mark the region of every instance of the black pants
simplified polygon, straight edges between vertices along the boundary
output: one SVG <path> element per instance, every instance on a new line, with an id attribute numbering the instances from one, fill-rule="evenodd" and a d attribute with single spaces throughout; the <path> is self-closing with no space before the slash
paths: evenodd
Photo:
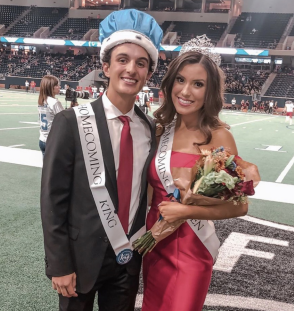
<path id="1" fill-rule="evenodd" d="M 85 294 L 78 293 L 78 297 L 66 298 L 59 294 L 59 311 L 92 311 L 97 290 L 98 292 L 98 301 L 99 311 L 134 311 L 135 302 L 139 284 L 139 275 L 129 275 L 125 267 L 116 263 L 116 257 L 110 245 L 106 252 L 103 264 L 96 282 L 93 288 L 89 293 Z"/>

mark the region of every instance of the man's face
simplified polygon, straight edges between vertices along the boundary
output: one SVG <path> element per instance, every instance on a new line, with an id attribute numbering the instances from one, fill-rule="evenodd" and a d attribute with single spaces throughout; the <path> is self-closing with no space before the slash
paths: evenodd
<path id="1" fill-rule="evenodd" d="M 146 80 L 150 78 L 152 74 L 149 70 L 149 58 L 148 54 L 145 49 L 135 44 L 129 43 L 125 43 L 114 48 L 112 52 L 111 57 L 110 65 L 107 63 L 103 63 L 103 69 L 105 74 L 110 80 L 109 86 L 106 94 L 114 96 L 118 94 L 125 96 L 135 96 L 142 88 L 145 84 Z"/>

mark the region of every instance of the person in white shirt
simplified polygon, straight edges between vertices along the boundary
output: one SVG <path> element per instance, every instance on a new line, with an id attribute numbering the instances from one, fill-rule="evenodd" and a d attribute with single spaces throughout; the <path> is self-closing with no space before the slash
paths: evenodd
<path id="1" fill-rule="evenodd" d="M 97 87 L 95 85 L 92 87 L 93 97 L 94 98 L 96 99 L 97 97 Z"/>
<path id="2" fill-rule="evenodd" d="M 52 125 L 53 120 L 56 114 L 64 109 L 62 105 L 59 100 L 54 97 L 59 94 L 60 90 L 60 84 L 58 79 L 54 76 L 47 75 L 42 78 L 40 86 L 40 90 L 38 102 L 39 119 L 40 127 L 39 146 L 41 151 L 44 157 L 46 146 L 46 141 Z"/>
<path id="3" fill-rule="evenodd" d="M 236 110 L 236 101 L 235 97 L 231 100 L 232 108 L 231 106 L 232 110 Z"/>
<path id="4" fill-rule="evenodd" d="M 102 84 L 99 88 L 99 97 L 101 97 L 102 96 L 104 92 L 104 88 Z"/>
<path id="5" fill-rule="evenodd" d="M 292 121 L 293 111 L 294 105 L 292 101 L 286 101 L 285 105 L 285 109 L 284 110 L 286 113 L 286 118 L 285 122 L 289 122 L 290 125 L 292 125 Z"/>
<path id="6" fill-rule="evenodd" d="M 154 92 L 153 94 L 152 89 L 149 93 L 149 99 L 150 105 L 153 105 L 154 103 Z"/>
<path id="7" fill-rule="evenodd" d="M 270 100 L 269 105 L 268 114 L 272 114 L 273 112 L 274 103 L 273 100 Z"/>
<path id="8" fill-rule="evenodd" d="M 142 90 L 139 94 L 140 106 L 139 106 L 142 111 L 146 114 L 148 114 L 148 111 L 149 109 L 151 113 L 151 109 L 149 99 L 149 93 L 148 95 L 149 88 L 148 86 L 144 86 Z"/>
<path id="9" fill-rule="evenodd" d="M 25 84 L 26 91 L 28 94 L 29 89 L 29 85 L 30 85 L 28 81 L 26 79 Z"/>

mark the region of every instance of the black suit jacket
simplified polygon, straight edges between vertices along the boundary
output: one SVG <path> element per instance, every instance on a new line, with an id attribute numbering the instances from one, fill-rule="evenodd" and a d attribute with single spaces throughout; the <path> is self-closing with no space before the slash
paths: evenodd
<path id="1" fill-rule="evenodd" d="M 47 140 L 42 174 L 41 193 L 41 214 L 44 237 L 46 271 L 47 277 L 68 275 L 76 271 L 77 277 L 77 292 L 86 293 L 91 290 L 98 276 L 103 260 L 109 242 L 102 224 L 89 186 L 75 114 L 73 108 L 58 113 L 55 117 L 50 133 Z M 101 97 L 99 99 L 91 103 L 95 113 L 105 166 L 106 178 L 106 187 L 117 210 L 118 204 L 116 177 L 114 158 L 106 119 Z M 156 149 L 155 126 L 137 106 L 135 106 L 135 113 L 147 123 L 150 128 L 152 136 L 151 147 L 142 173 L 140 203 L 130 232 L 130 236 L 137 232 L 145 223 L 147 202 L 147 170 Z M 126 266 L 129 274 L 140 274 L 141 256 L 135 251 L 133 258 Z"/>

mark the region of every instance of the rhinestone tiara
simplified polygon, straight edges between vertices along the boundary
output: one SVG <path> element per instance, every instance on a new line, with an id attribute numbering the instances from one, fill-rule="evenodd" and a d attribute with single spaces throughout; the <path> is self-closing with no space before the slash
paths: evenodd
<path id="1" fill-rule="evenodd" d="M 198 36 L 183 44 L 181 49 L 179 55 L 183 55 L 181 54 L 192 51 L 199 52 L 207 56 L 211 59 L 219 66 L 220 66 L 221 62 L 221 58 L 220 54 L 215 52 L 215 46 L 212 44 L 210 39 L 205 34 L 201 36 Z"/>

